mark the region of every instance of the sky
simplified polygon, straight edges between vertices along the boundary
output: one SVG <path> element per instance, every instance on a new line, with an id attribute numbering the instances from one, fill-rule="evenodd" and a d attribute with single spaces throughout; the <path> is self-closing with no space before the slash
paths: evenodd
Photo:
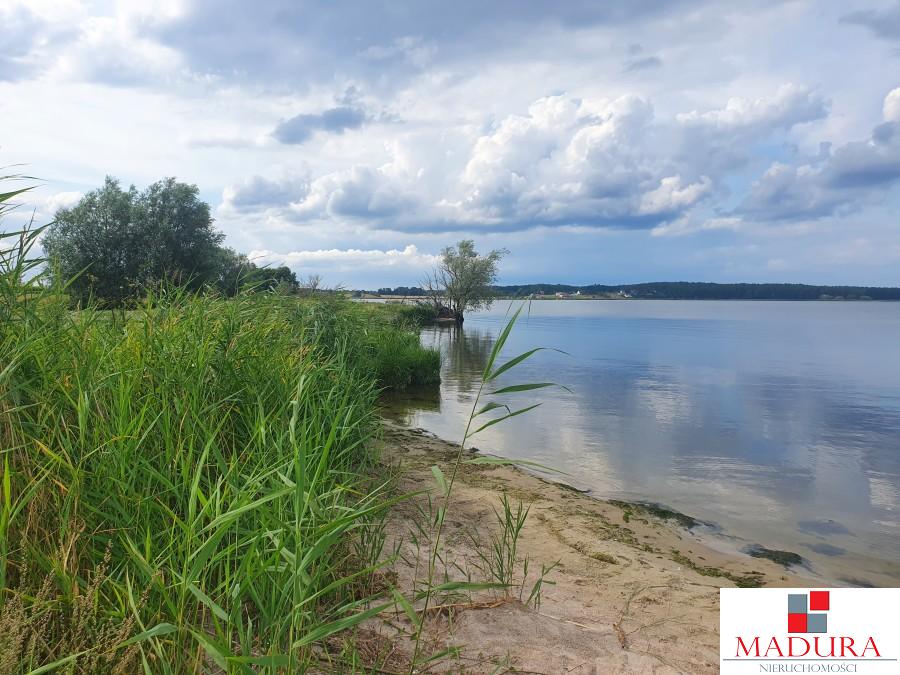
<path id="1" fill-rule="evenodd" d="M 16 214 L 45 222 L 111 176 L 141 188 L 167 175 L 198 185 L 229 245 L 261 264 L 287 264 L 301 275 L 321 274 L 325 284 L 357 288 L 418 284 L 443 247 L 469 237 L 481 251 L 506 247 L 500 282 L 619 283 L 672 280 L 900 285 L 900 1 L 770 0 L 570 0 L 560 3 L 519 0 L 374 0 L 365 2 L 293 0 L 1 0 L 0 10 L 0 166 L 12 166 L 41 180 Z"/>

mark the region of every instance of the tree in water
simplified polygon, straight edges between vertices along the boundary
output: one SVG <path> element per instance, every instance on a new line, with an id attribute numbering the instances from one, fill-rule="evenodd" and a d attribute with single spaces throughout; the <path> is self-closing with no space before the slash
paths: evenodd
<path id="1" fill-rule="evenodd" d="M 491 250 L 487 255 L 481 255 L 476 251 L 473 240 L 460 240 L 455 247 L 451 246 L 443 249 L 440 262 L 422 283 L 434 306 L 438 317 L 453 318 L 459 324 L 463 323 L 465 311 L 489 308 L 496 296 L 495 286 L 497 279 L 499 261 L 509 252 L 505 249 Z"/>

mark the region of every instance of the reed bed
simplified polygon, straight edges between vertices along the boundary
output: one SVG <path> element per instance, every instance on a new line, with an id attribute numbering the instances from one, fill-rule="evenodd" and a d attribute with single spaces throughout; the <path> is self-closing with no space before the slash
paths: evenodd
<path id="1" fill-rule="evenodd" d="M 0 672 L 299 672 L 319 668 L 340 673 L 340 665 L 322 666 L 325 640 L 383 609 L 371 599 L 381 593 L 382 517 L 395 498 L 375 467 L 370 442 L 379 430 L 375 403 L 380 389 L 436 381 L 439 357 L 421 348 L 415 335 L 391 320 L 373 321 L 371 311 L 335 301 L 313 302 L 260 294 L 228 300 L 169 291 L 127 311 L 69 310 L 64 289 L 46 287 L 33 253 L 38 233 L 26 229 L 0 240 L 0 650 Z"/>

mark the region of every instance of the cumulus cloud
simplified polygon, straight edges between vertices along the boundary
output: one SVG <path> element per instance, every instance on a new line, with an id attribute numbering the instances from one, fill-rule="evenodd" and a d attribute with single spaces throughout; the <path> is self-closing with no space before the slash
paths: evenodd
<path id="1" fill-rule="evenodd" d="M 669 214 L 678 212 L 692 206 L 711 189 L 711 180 L 705 176 L 701 177 L 700 181 L 683 186 L 681 177 L 678 175 L 662 178 L 659 187 L 643 194 L 638 212 L 646 214 Z"/>
<path id="2" fill-rule="evenodd" d="M 371 227 L 405 231 L 511 231 L 546 226 L 570 226 L 686 232 L 704 229 L 689 214 L 714 194 L 730 169 L 740 165 L 760 141 L 827 114 L 829 103 L 820 94 L 800 86 L 784 85 L 769 98 L 731 98 L 722 108 L 696 110 L 659 119 L 649 99 L 631 93 L 611 99 L 577 98 L 563 94 L 543 97 L 532 102 L 523 113 L 506 115 L 470 139 L 468 148 L 448 146 L 443 155 L 465 158 L 455 171 L 444 170 L 441 150 L 425 143 L 413 147 L 401 139 L 389 146 L 390 160 L 379 166 L 358 164 L 312 178 L 302 196 L 296 189 L 281 204 L 285 216 L 296 221 L 358 221 Z M 305 140 L 321 122 L 305 114 L 298 119 L 294 140 Z M 225 203 L 239 203 L 229 192 Z M 275 198 L 262 207 L 275 207 Z M 884 105 L 893 110 L 892 99 Z"/>
<path id="3" fill-rule="evenodd" d="M 44 201 L 44 212 L 51 215 L 64 208 L 69 208 L 77 204 L 83 196 L 83 193 L 78 191 L 64 191 L 55 193 L 47 197 Z"/>
<path id="4" fill-rule="evenodd" d="M 142 34 L 143 29 L 157 21 L 178 15 L 176 4 L 165 0 L 154 3 L 119 3 L 113 15 L 94 14 L 90 3 L 7 0 L 0 9 L 0 21 L 5 28 L 0 34 L 0 80 L 20 80 L 48 73 L 56 80 L 90 81 L 115 86 L 147 85 L 178 76 L 182 63 L 178 52 Z"/>
<path id="5" fill-rule="evenodd" d="M 175 50 L 139 35 L 127 16 L 113 17 L 91 17 L 81 24 L 79 34 L 67 52 L 61 55 L 56 62 L 57 77 L 87 80 L 114 86 L 129 86 L 156 83 L 176 75 L 181 65 L 180 55 Z"/>
<path id="6" fill-rule="evenodd" d="M 826 146 L 826 152 L 817 162 L 797 165 L 775 162 L 755 184 L 740 210 L 746 215 L 757 219 L 782 220 L 802 218 L 815 219 L 859 208 L 866 200 L 884 196 L 882 188 L 900 181 L 900 112 L 898 108 L 900 89 L 895 89 L 886 96 L 883 107 L 884 122 L 874 128 L 869 139 L 845 143 L 832 150 Z"/>
<path id="7" fill-rule="evenodd" d="M 464 196 L 460 206 L 473 217 L 518 228 L 547 224 L 573 224 L 606 226 L 639 227 L 648 225 L 644 214 L 638 212 L 643 193 L 656 189 L 662 168 L 655 157 L 642 151 L 641 137 L 653 119 L 652 105 L 642 98 L 630 94 L 613 100 L 579 100 L 560 95 L 540 99 L 530 106 L 526 115 L 512 115 L 501 121 L 492 132 L 477 139 L 462 177 Z"/>
<path id="8" fill-rule="evenodd" d="M 900 86 L 890 92 L 885 98 L 882 110 L 883 110 L 883 118 L 889 122 L 900 122 Z"/>
<path id="9" fill-rule="evenodd" d="M 380 250 L 376 249 L 365 250 L 359 249 L 328 249 L 297 251 L 282 253 L 265 250 L 253 250 L 247 256 L 258 264 L 285 265 L 295 270 L 324 269 L 332 271 L 356 271 L 360 268 L 381 269 L 390 269 L 394 268 L 414 272 L 423 272 L 438 262 L 439 256 L 421 253 L 415 245 L 408 245 L 403 249 Z"/>
<path id="10" fill-rule="evenodd" d="M 677 120 L 687 127 L 696 127 L 724 132 L 739 130 L 743 132 L 754 132 L 760 129 L 789 128 L 797 124 L 823 118 L 828 114 L 829 104 L 824 97 L 806 87 L 790 84 L 782 85 L 773 97 L 767 98 L 748 99 L 739 97 L 730 98 L 724 108 L 704 112 L 694 111 L 677 115 Z"/>
<path id="11" fill-rule="evenodd" d="M 679 126 L 679 147 L 677 154 L 680 160 L 701 163 L 712 171 L 723 172 L 740 167 L 749 157 L 748 149 L 763 139 L 769 139 L 773 134 L 786 132 L 797 125 L 823 119 L 829 115 L 830 103 L 822 94 L 800 85 L 786 84 L 778 89 L 774 96 L 751 99 L 740 97 L 731 97 L 724 107 L 705 111 L 696 110 L 676 115 L 676 121 Z"/>
<path id="12" fill-rule="evenodd" d="M 417 198 L 411 189 L 406 190 L 389 165 L 378 169 L 365 166 L 354 166 L 349 169 L 324 175 L 313 181 L 305 198 L 291 205 L 291 211 L 299 219 L 310 219 L 326 217 L 380 219 L 406 211 L 413 211 L 417 204 Z"/>
<path id="13" fill-rule="evenodd" d="M 341 106 L 328 109 L 320 113 L 307 113 L 299 114 L 278 124 L 272 133 L 273 137 L 283 144 L 303 144 L 315 133 L 320 131 L 327 133 L 340 134 L 349 129 L 356 129 L 362 126 L 367 120 L 367 114 L 359 108 L 348 106 Z"/>

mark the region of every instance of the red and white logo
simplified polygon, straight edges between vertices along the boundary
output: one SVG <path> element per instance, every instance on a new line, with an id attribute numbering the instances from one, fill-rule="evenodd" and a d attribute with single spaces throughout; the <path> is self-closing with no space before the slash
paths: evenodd
<path id="1" fill-rule="evenodd" d="M 796 589 L 737 589 L 723 588 L 720 592 L 720 673 L 845 673 L 900 674 L 900 616 L 893 608 L 900 607 L 900 589 L 840 589 L 818 590 Z"/>

